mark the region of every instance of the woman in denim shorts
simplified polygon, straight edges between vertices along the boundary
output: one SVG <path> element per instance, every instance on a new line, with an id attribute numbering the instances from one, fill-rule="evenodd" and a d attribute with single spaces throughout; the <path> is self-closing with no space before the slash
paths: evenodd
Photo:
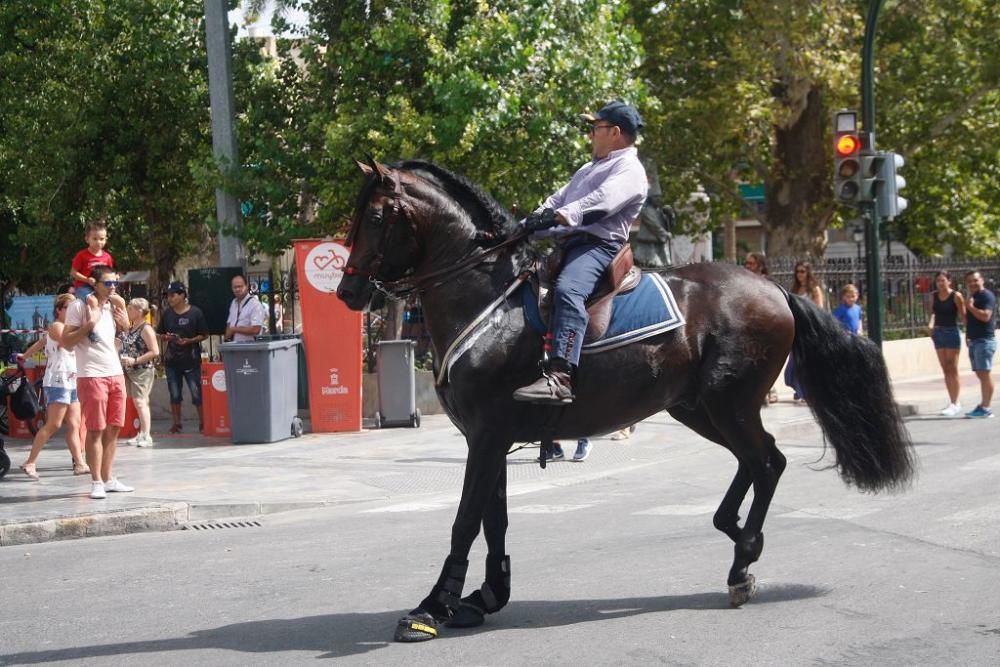
<path id="1" fill-rule="evenodd" d="M 960 415 L 961 409 L 959 398 L 960 385 L 958 371 L 958 362 L 962 344 L 958 323 L 965 318 L 965 303 L 961 293 L 951 288 L 950 274 L 942 269 L 935 276 L 936 289 L 930 296 L 932 313 L 928 326 L 944 376 L 947 391 L 949 395 L 949 404 L 940 411 L 941 415 L 951 417 Z"/>
<path id="2" fill-rule="evenodd" d="M 54 313 L 55 321 L 50 324 L 45 335 L 35 344 L 17 358 L 24 359 L 44 344 L 47 361 L 46 369 L 43 379 L 43 388 L 47 405 L 45 422 L 35 436 L 28 459 L 19 468 L 35 481 L 39 479 L 36 467 L 36 462 L 42 448 L 66 420 L 66 442 L 73 460 L 73 473 L 79 475 L 91 472 L 83 460 L 80 434 L 81 413 L 76 388 L 76 360 L 74 352 L 61 346 L 67 307 L 77 299 L 73 294 L 62 294 L 56 298 Z"/>

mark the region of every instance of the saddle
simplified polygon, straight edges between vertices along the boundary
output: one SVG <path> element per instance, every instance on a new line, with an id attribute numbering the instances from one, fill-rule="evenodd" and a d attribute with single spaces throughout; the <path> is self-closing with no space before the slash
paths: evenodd
<path id="1" fill-rule="evenodd" d="M 611 319 L 613 298 L 617 295 L 632 291 L 638 286 L 642 278 L 642 271 L 634 265 L 631 244 L 625 243 L 606 269 L 594 292 L 585 303 L 588 316 L 588 323 L 584 339 L 585 344 L 601 338 L 607 329 Z M 563 255 L 558 246 L 551 254 L 536 262 L 529 280 L 536 295 L 541 317 L 546 326 L 549 326 L 551 314 L 551 292 L 562 266 Z"/>

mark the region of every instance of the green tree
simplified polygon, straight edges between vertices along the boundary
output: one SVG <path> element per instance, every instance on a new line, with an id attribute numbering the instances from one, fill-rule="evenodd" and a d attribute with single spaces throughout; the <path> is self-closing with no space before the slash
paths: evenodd
<path id="1" fill-rule="evenodd" d="M 253 84 L 240 94 L 242 166 L 231 177 L 244 199 L 252 199 L 271 214 L 267 220 L 247 220 L 247 234 L 251 239 L 266 227 L 270 251 L 297 234 L 331 233 L 341 229 L 352 208 L 360 180 L 353 160 L 369 152 L 381 160 L 420 158 L 433 160 L 478 182 L 509 206 L 532 208 L 586 158 L 586 141 L 576 114 L 618 97 L 644 105 L 644 87 L 632 76 L 642 57 L 636 33 L 624 22 L 623 3 L 592 0 L 527 1 L 415 0 L 409 2 L 317 0 L 309 4 L 311 23 L 303 40 L 283 40 L 281 64 L 264 62 L 240 48 L 240 75 Z M 294 56 L 302 60 L 299 69 L 288 66 Z"/>
<path id="2" fill-rule="evenodd" d="M 680 202 L 699 184 L 711 192 L 714 220 L 740 212 L 738 181 L 765 184 L 767 205 L 756 214 L 769 234 L 769 251 L 779 254 L 822 253 L 825 229 L 854 214 L 832 203 L 830 118 L 837 108 L 860 108 L 861 45 L 868 2 L 850 0 L 691 0 L 650 3 L 634 0 L 631 14 L 647 52 L 642 74 L 661 110 L 649 125 L 650 150 L 659 158 L 663 185 Z M 966 0 L 960 3 L 931 0 L 924 2 L 887 2 L 880 19 L 877 42 L 877 146 L 906 154 L 910 208 L 894 226 L 916 249 L 926 253 L 940 252 L 947 243 L 962 253 L 995 251 L 998 243 L 998 108 L 998 17 L 993 4 L 985 0 Z"/>
<path id="3" fill-rule="evenodd" d="M 188 165 L 207 141 L 208 111 L 202 4 L 196 0 L 69 0 L 57 3 L 37 3 L 20 0 L 0 5 L 2 96 L 0 111 L 0 204 L 15 225 L 5 225 L 1 252 L 6 279 L 28 290 L 45 288 L 65 280 L 70 258 L 83 245 L 83 222 L 99 218 L 108 221 L 111 237 L 109 247 L 121 269 L 151 269 L 153 286 L 167 279 L 179 258 L 205 246 L 207 238 L 204 218 L 211 205 L 211 193 L 198 190 Z"/>
<path id="4" fill-rule="evenodd" d="M 634 1 L 632 14 L 647 53 L 642 72 L 661 109 L 649 131 L 651 150 L 660 162 L 661 181 L 676 201 L 682 201 L 700 185 L 711 193 L 715 220 L 741 212 L 738 182 L 765 183 L 768 204 L 757 215 L 769 232 L 771 251 L 821 252 L 823 231 L 835 214 L 829 191 L 828 119 L 831 106 L 840 105 L 847 96 L 859 58 L 854 55 L 860 21 L 854 2 L 847 0 L 725 0 L 692 0 L 683 2 L 663 2 L 650 9 L 647 2 Z"/>
<path id="5" fill-rule="evenodd" d="M 905 157 L 906 196 L 910 207 L 892 227 L 893 238 L 902 238 L 915 251 L 936 255 L 949 246 L 958 254 L 994 255 L 1000 251 L 1000 52 L 1000 18 L 995 3 L 984 0 L 964 0 L 960 2 L 899 3 L 891 5 L 881 18 L 877 54 L 878 74 L 877 103 L 879 147 L 897 151 Z"/>

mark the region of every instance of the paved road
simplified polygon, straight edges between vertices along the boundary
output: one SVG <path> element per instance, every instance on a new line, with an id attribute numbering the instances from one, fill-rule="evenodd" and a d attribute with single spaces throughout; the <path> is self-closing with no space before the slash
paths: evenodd
<path id="1" fill-rule="evenodd" d="M 514 600 L 480 630 L 447 632 L 441 639 L 412 646 L 390 642 L 396 619 L 421 599 L 435 578 L 447 548 L 455 494 L 416 488 L 409 496 L 259 517 L 260 527 L 141 534 L 0 548 L 3 605 L 0 614 L 0 664 L 274 665 L 338 658 L 338 664 L 402 664 L 933 665 L 1000 665 L 1000 496 L 1000 441 L 997 421 L 924 419 L 909 422 L 921 460 L 921 476 L 911 492 L 867 497 L 844 487 L 832 470 L 818 470 L 822 444 L 813 426 L 786 432 L 782 447 L 790 461 L 765 528 L 767 540 L 762 560 L 752 568 L 763 586 L 757 598 L 741 610 L 729 609 L 724 585 L 732 546 L 711 527 L 711 516 L 735 467 L 725 450 L 703 442 L 672 446 L 669 456 L 642 457 L 646 444 L 618 445 L 600 440 L 591 461 L 555 464 L 548 480 L 515 474 L 530 465 L 527 455 L 513 457 L 509 546 L 513 564 Z M 467 590 L 481 581 L 483 550 L 480 541 L 472 556 Z M 646 432 L 676 428 L 664 423 L 643 426 Z M 635 465 L 620 465 L 632 446 Z M 578 469 L 572 476 L 559 475 L 560 466 Z M 618 462 L 604 475 L 601 460 Z"/>

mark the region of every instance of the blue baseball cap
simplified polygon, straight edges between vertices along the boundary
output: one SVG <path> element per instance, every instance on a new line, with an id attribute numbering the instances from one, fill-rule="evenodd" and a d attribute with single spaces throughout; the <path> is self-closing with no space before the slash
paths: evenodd
<path id="1" fill-rule="evenodd" d="M 641 117 L 635 107 L 620 101 L 616 101 L 607 104 L 597 112 L 581 114 L 582 118 L 590 124 L 602 120 L 619 127 L 628 134 L 635 136 L 642 130 L 643 124 Z"/>

